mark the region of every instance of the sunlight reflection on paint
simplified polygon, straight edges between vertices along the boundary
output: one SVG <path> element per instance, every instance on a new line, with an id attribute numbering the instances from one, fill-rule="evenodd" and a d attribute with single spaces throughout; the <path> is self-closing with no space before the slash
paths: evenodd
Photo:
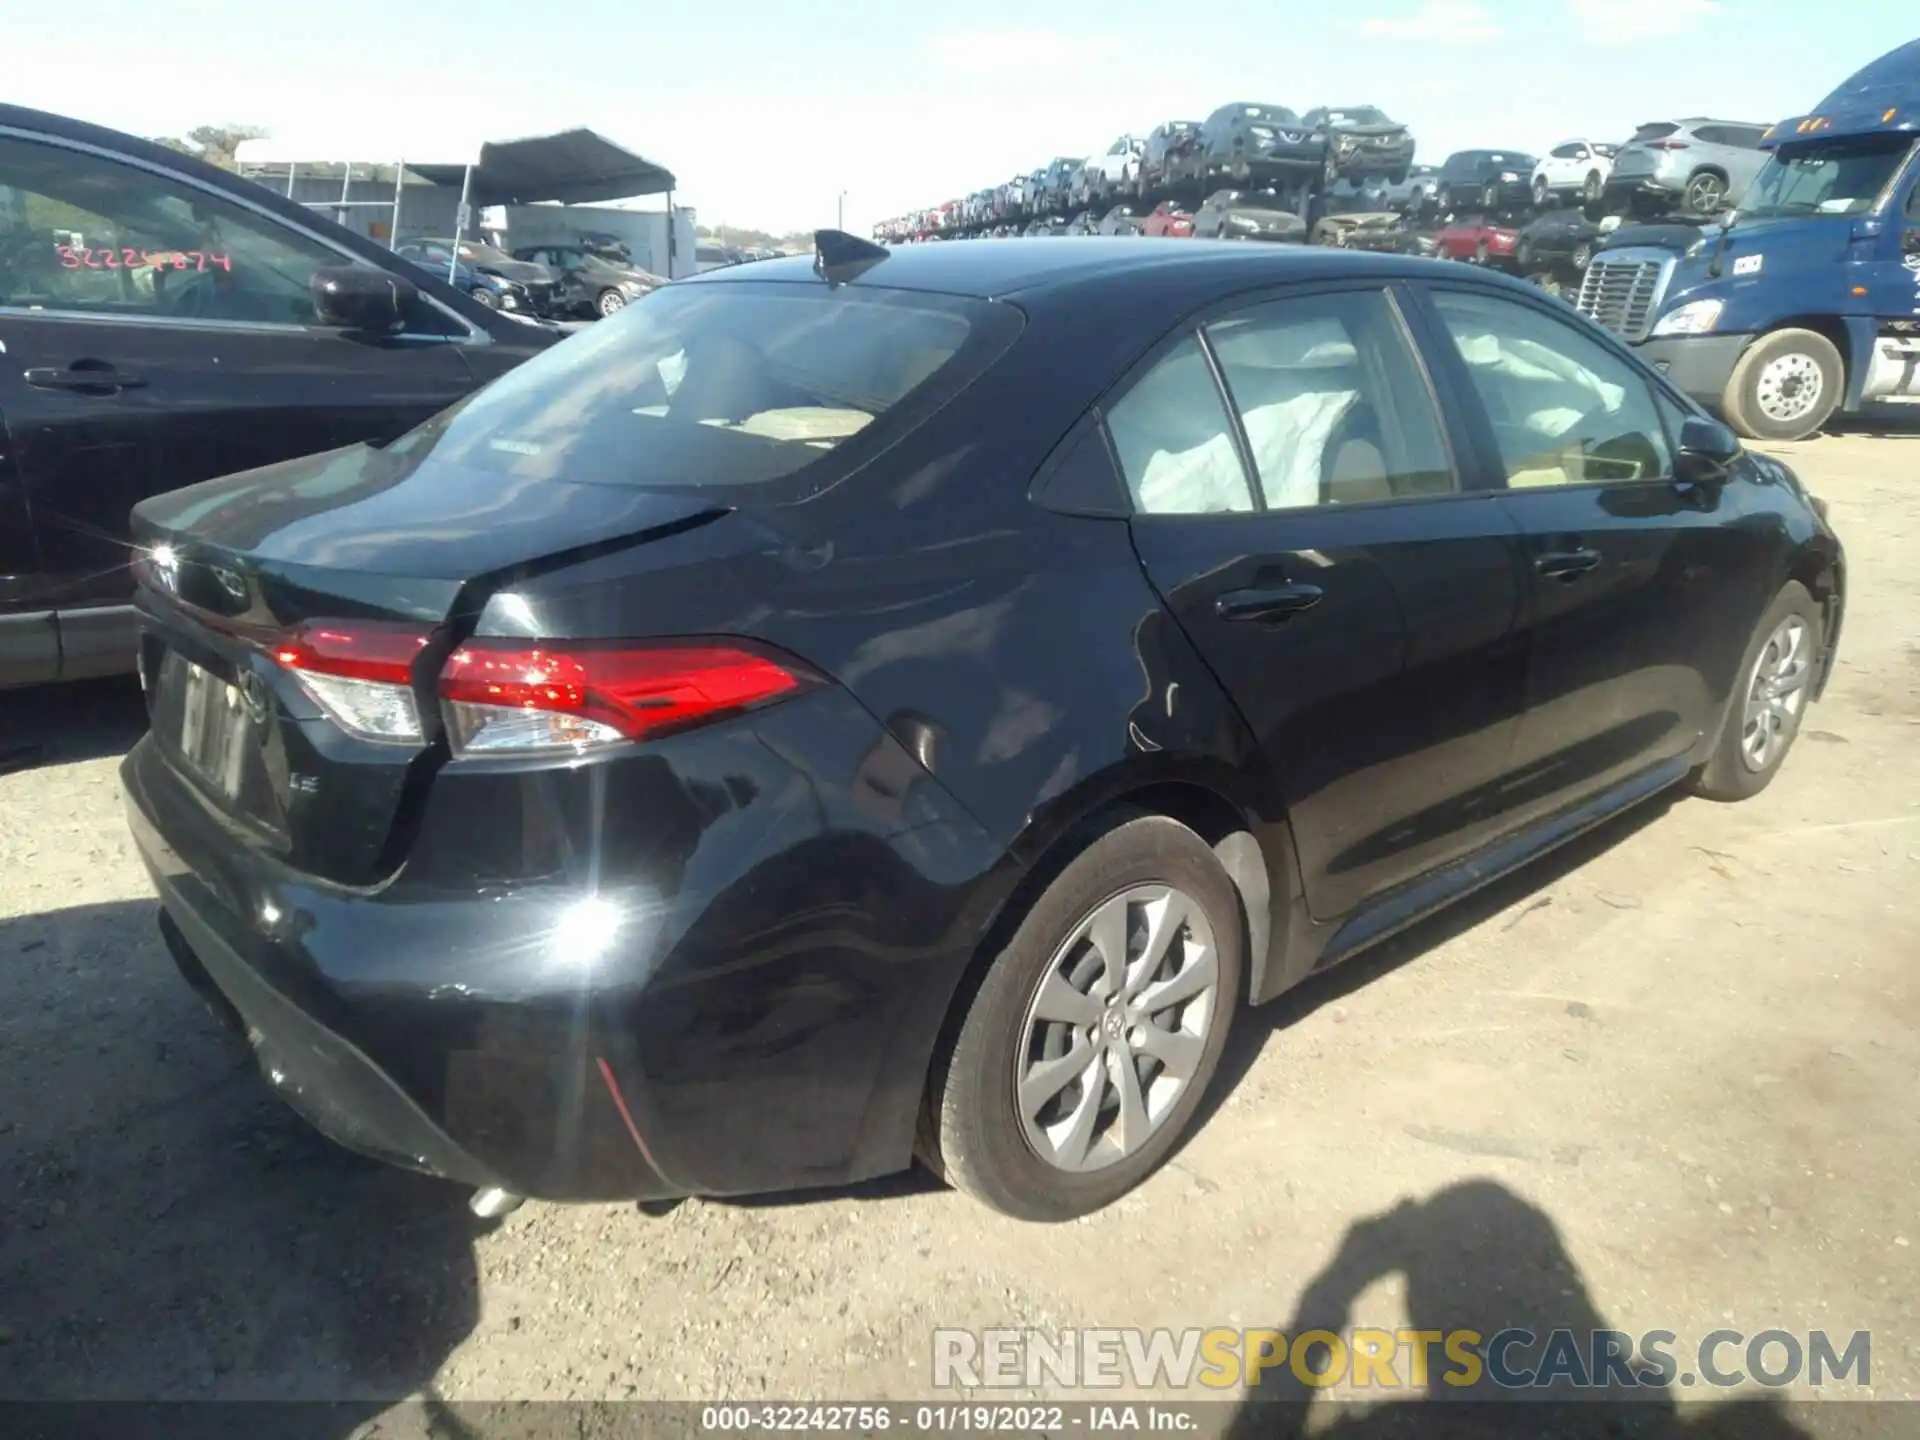
<path id="1" fill-rule="evenodd" d="M 599 896 L 588 896 L 570 903 L 561 913 L 553 929 L 550 941 L 550 953 L 554 959 L 572 965 L 588 968 L 609 950 L 623 922 L 622 910 L 615 902 Z"/>

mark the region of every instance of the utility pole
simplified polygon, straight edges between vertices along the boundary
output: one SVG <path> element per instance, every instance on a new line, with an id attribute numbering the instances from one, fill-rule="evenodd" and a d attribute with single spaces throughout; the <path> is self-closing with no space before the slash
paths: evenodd
<path id="1" fill-rule="evenodd" d="M 844 202 L 848 193 L 845 189 L 838 193 L 836 229 L 844 231 Z"/>

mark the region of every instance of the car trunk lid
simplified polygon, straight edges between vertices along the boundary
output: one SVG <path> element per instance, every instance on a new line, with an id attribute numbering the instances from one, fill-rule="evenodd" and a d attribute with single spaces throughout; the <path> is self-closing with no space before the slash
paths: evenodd
<path id="1" fill-rule="evenodd" d="M 346 885 L 375 884 L 397 866 L 409 804 L 446 755 L 433 691 L 438 669 L 492 592 L 513 579 L 598 553 L 659 540 L 728 514 L 702 494 L 525 479 L 405 453 L 405 441 L 387 450 L 360 446 L 220 479 L 145 501 L 134 511 L 143 635 L 139 664 L 156 742 L 177 774 L 245 840 L 303 872 Z"/>

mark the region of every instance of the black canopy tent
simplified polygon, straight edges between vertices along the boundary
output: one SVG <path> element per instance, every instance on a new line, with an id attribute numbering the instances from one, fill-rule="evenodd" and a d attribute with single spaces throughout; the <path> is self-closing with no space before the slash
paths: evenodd
<path id="1" fill-rule="evenodd" d="M 676 182 L 671 171 L 628 151 L 590 129 L 578 128 L 549 135 L 482 144 L 477 161 L 468 165 L 411 164 L 406 168 L 437 185 L 461 187 L 461 205 L 454 241 L 462 239 L 471 207 L 549 202 L 567 204 L 665 194 L 667 207 L 667 261 L 670 274 L 674 258 L 673 193 Z"/>

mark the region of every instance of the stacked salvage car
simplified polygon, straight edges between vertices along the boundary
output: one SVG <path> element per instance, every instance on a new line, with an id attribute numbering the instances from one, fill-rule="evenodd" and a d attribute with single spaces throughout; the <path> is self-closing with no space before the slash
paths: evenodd
<path id="1" fill-rule="evenodd" d="M 1288 241 L 1427 256 L 1508 269 L 1572 300 L 1592 258 L 1626 219 L 1659 219 L 1695 229 L 1738 202 L 1764 161 L 1761 125 L 1696 117 L 1642 124 L 1624 144 L 1579 137 L 1560 141 L 1540 156 L 1516 146 L 1457 150 L 1439 166 L 1415 163 L 1416 143 L 1408 128 L 1371 105 L 1320 106 L 1302 113 L 1273 102 L 1233 102 L 1200 120 L 1167 120 L 1144 134 L 1122 134 L 1094 157 L 1061 156 L 993 187 L 874 227 L 881 242 L 1088 234 Z"/>

